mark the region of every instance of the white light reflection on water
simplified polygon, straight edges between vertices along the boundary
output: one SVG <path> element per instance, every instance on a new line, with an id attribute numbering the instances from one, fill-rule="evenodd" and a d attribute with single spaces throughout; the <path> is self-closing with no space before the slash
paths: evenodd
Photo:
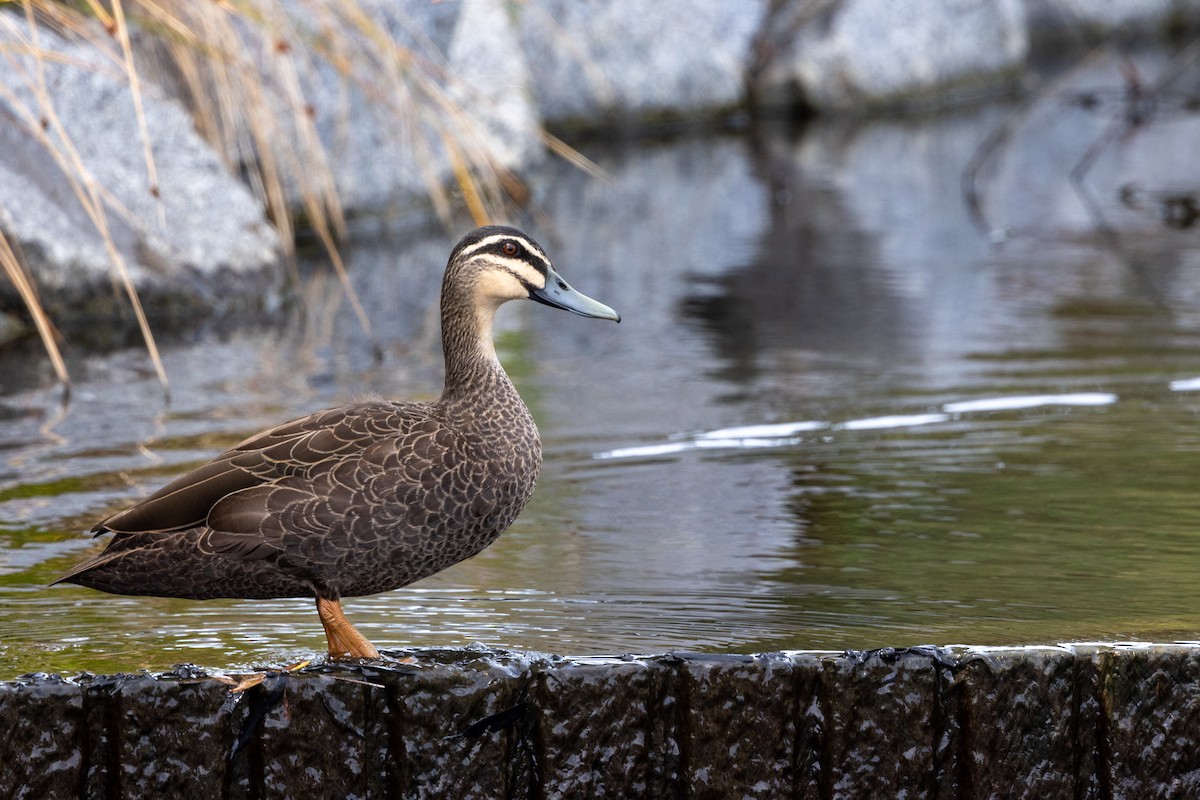
<path id="1" fill-rule="evenodd" d="M 948 403 L 942 407 L 947 414 L 958 414 L 978 412 L 1020 410 L 1048 406 L 1100 406 L 1114 404 L 1118 399 L 1118 395 L 1110 393 L 1095 392 L 1091 393 L 1058 394 L 1054 395 L 1025 395 L 989 398 Z"/>
<path id="2" fill-rule="evenodd" d="M 821 430 L 829 427 L 828 422 L 806 421 L 786 423 L 753 425 L 725 428 L 699 434 L 698 439 L 703 440 L 713 439 L 722 440 L 758 439 L 784 438 L 790 437 L 797 433 Z"/>
<path id="3" fill-rule="evenodd" d="M 986 412 L 1021 410 L 1052 406 L 1096 407 L 1116 403 L 1118 398 L 1117 394 L 1102 392 L 1008 396 L 949 402 L 937 413 L 899 414 L 859 418 L 837 423 L 810 420 L 794 422 L 759 424 L 723 428 L 697 434 L 684 441 L 619 448 L 594 454 L 593 458 L 601 460 L 660 457 L 701 449 L 748 449 L 791 446 L 801 444 L 804 440 L 793 435 L 797 433 L 820 431 L 876 431 L 927 426 L 950 421 L 953 415 Z"/>
<path id="4" fill-rule="evenodd" d="M 851 431 L 868 430 L 880 430 L 923 426 L 947 421 L 949 418 L 946 414 L 932 413 L 926 414 L 898 415 L 890 415 L 857 419 L 848 421 L 834 427 Z"/>

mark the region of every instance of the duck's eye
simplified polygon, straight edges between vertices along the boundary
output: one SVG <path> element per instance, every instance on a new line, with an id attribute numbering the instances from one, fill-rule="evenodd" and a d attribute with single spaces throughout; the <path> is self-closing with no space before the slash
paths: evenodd
<path id="1" fill-rule="evenodd" d="M 518 247 L 513 241 L 506 241 L 501 246 L 501 252 L 507 256 L 515 256 L 518 252 Z"/>

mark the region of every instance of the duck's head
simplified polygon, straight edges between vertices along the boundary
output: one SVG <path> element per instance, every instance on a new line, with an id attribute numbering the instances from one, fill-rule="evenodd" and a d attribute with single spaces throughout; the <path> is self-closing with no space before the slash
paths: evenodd
<path id="1" fill-rule="evenodd" d="M 514 228 L 502 226 L 485 226 L 468 233 L 456 246 L 450 256 L 443 290 L 445 295 L 451 286 L 469 287 L 475 303 L 494 309 L 506 301 L 527 298 L 587 317 L 620 321 L 620 315 L 611 308 L 572 289 L 554 269 L 543 249 L 529 236 Z"/>

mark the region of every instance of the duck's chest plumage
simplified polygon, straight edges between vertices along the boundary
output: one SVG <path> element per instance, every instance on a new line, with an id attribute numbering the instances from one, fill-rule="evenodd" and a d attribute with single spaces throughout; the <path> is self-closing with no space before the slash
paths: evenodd
<path id="1" fill-rule="evenodd" d="M 542 461 L 537 426 L 515 391 L 487 392 L 469 402 L 422 405 L 387 403 L 361 407 L 368 426 L 375 426 L 374 441 L 356 456 L 317 465 L 306 474 L 277 483 L 280 506 L 271 514 L 280 558 L 291 573 L 305 573 L 320 590 L 344 596 L 371 594 L 403 586 L 472 556 L 489 546 L 515 519 L 531 497 Z M 220 519 L 209 523 L 220 528 Z"/>
<path id="2" fill-rule="evenodd" d="M 486 549 L 513 522 L 531 498 L 541 465 L 541 449 L 537 429 L 527 409 L 518 400 L 516 405 L 502 409 L 488 407 L 495 417 L 448 414 L 445 409 L 433 408 L 429 419 L 412 425 L 393 441 L 375 443 L 362 457 L 356 482 L 358 500 L 330 529 L 330 540 L 344 543 L 344 549 L 325 557 L 322 581 L 344 597 L 390 590 L 432 574 Z M 331 474 L 330 492 L 337 492 L 337 474 Z"/>

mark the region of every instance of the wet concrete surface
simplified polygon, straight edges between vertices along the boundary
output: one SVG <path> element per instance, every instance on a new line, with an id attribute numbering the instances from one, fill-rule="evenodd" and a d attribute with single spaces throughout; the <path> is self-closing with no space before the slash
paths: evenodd
<path id="1" fill-rule="evenodd" d="M 414 650 L 415 664 L 314 665 L 294 672 L 271 672 L 246 691 L 231 692 L 230 676 L 186 665 L 160 674 L 62 677 L 35 673 L 0 685 L 0 796 L 16 798 L 218 797 L 223 798 L 345 797 L 528 798 L 589 797 L 765 798 L 1190 797 L 1200 788 L 1200 649 L 1185 645 L 1074 645 L 1030 648 L 918 648 L 839 653 L 779 653 L 733 656 L 676 653 L 650 657 L 567 659 L 557 656 L 464 650 Z"/>

